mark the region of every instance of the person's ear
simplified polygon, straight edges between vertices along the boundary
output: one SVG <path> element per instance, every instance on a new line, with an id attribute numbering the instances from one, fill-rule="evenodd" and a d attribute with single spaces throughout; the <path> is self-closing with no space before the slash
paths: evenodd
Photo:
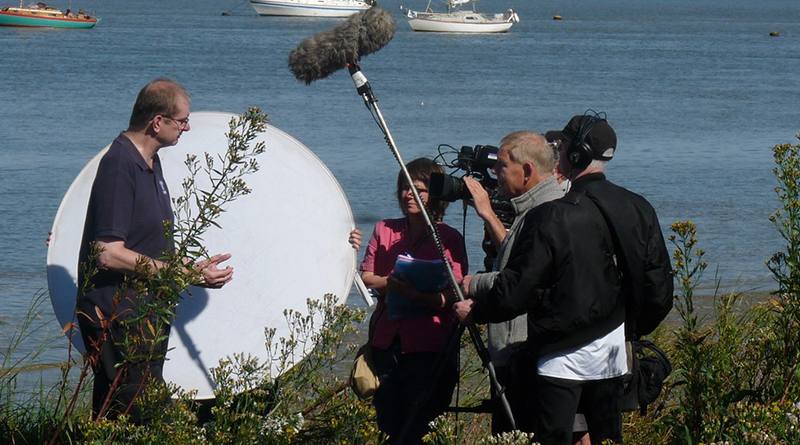
<path id="1" fill-rule="evenodd" d="M 534 171 L 535 171 L 534 167 L 531 162 L 527 162 L 522 165 L 522 166 L 525 182 L 528 182 L 534 175 Z"/>
<path id="2" fill-rule="evenodd" d="M 153 131 L 157 133 L 160 131 L 160 127 L 165 124 L 165 119 L 164 117 L 160 115 L 156 115 L 151 122 Z"/>

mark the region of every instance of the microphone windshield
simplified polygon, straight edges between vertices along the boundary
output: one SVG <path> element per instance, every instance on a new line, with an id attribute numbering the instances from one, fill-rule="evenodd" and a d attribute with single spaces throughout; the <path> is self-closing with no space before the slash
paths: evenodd
<path id="1" fill-rule="evenodd" d="M 351 16 L 342 23 L 333 28 L 318 33 L 303 40 L 289 55 L 288 66 L 297 79 L 308 84 L 318 79 L 326 77 L 351 63 L 357 63 L 362 57 L 377 51 L 387 44 L 393 37 L 396 30 L 396 22 L 390 13 L 376 4 L 371 7 Z"/>

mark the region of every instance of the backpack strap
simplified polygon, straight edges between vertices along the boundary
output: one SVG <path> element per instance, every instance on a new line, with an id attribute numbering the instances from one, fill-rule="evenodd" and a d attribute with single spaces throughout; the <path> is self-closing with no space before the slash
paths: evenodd
<path id="1" fill-rule="evenodd" d="M 611 252 L 616 267 L 618 264 L 613 240 L 607 221 L 595 203 L 586 195 L 584 191 L 571 191 L 566 195 L 569 202 L 572 202 L 587 210 L 600 229 L 604 237 Z"/>
<path id="2" fill-rule="evenodd" d="M 639 336 L 635 334 L 636 328 L 636 321 L 635 316 L 639 302 L 637 298 L 627 287 L 627 281 L 622 271 L 625 267 L 620 267 L 620 257 L 615 253 L 623 249 L 617 249 L 617 243 L 612 235 L 608 221 L 605 216 L 594 201 L 583 191 L 570 191 L 566 196 L 569 202 L 576 204 L 587 210 L 600 228 L 612 254 L 615 265 L 617 269 L 617 274 L 625 302 L 626 315 L 625 320 L 625 328 L 626 340 L 639 340 Z"/>

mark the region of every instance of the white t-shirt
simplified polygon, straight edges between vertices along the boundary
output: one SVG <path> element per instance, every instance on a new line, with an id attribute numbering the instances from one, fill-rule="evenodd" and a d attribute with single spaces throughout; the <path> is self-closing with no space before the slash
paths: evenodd
<path id="1" fill-rule="evenodd" d="M 538 365 L 538 373 L 542 376 L 581 381 L 606 379 L 622 376 L 627 372 L 627 359 L 625 343 L 624 322 L 616 329 L 604 336 L 583 345 L 547 354 L 539 358 Z"/>

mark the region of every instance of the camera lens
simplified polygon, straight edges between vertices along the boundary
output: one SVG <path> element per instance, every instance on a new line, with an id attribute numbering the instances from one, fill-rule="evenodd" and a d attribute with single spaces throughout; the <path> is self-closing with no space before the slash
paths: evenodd
<path id="1" fill-rule="evenodd" d="M 463 198 L 465 194 L 470 195 L 464 184 L 463 179 L 436 172 L 432 172 L 430 177 L 429 192 L 431 197 L 445 201 L 453 202 Z"/>

